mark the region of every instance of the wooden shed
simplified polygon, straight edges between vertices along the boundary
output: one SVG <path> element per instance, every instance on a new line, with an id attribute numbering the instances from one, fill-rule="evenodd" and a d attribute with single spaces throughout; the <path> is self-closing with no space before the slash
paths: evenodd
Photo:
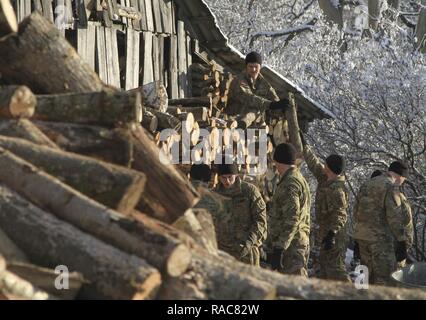
<path id="1" fill-rule="evenodd" d="M 102 80 L 111 85 L 127 90 L 158 80 L 167 88 L 168 96 L 172 99 L 195 96 L 210 95 L 221 110 L 226 107 L 226 92 L 233 75 L 238 74 L 244 67 L 244 56 L 228 43 L 228 39 L 221 31 L 212 12 L 203 0 L 12 0 L 19 22 L 34 10 L 38 10 L 58 27 L 83 58 L 99 75 Z M 298 103 L 300 121 L 306 123 L 316 118 L 333 117 L 332 113 L 323 106 L 311 99 L 290 81 L 267 66 L 262 69 L 262 73 L 277 91 L 279 96 L 284 97 L 289 90 L 298 92 L 296 99 Z M 206 68 L 210 74 L 194 75 L 193 70 L 197 67 Z"/>

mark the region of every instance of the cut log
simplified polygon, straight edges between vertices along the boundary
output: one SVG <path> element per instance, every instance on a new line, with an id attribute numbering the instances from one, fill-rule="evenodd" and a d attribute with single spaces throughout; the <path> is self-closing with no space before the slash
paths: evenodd
<path id="1" fill-rule="evenodd" d="M 70 300 L 75 298 L 78 292 L 85 281 L 82 275 L 77 272 L 68 273 L 68 289 L 57 289 L 55 286 L 55 281 L 58 277 L 58 273 L 54 270 L 37 266 L 29 263 L 17 262 L 8 262 L 7 267 L 9 271 L 29 282 L 36 287 L 60 299 Z"/>
<path id="2" fill-rule="evenodd" d="M 21 158 L 28 161 L 48 173 L 56 177 L 80 192 L 93 199 L 111 208 L 123 213 L 126 213 L 133 209 L 135 205 L 139 200 L 145 184 L 145 176 L 133 170 L 104 162 L 88 157 L 33 144 L 22 139 L 0 136 L 0 146 L 10 151 Z"/>
<path id="3" fill-rule="evenodd" d="M 142 126 L 150 132 L 153 133 L 157 131 L 158 125 L 158 118 L 152 113 L 147 110 L 144 110 L 143 115 Z"/>
<path id="4" fill-rule="evenodd" d="M 35 111 L 36 102 L 36 98 L 29 88 L 25 86 L 7 86 L 0 88 L 0 118 L 28 118 L 32 117 Z"/>
<path id="5" fill-rule="evenodd" d="M 211 111 L 207 108 L 203 107 L 186 107 L 182 106 L 178 105 L 180 106 L 169 106 L 168 108 L 168 112 L 174 115 L 178 113 L 178 111 L 185 113 L 192 113 L 193 116 L 195 121 L 207 121 L 209 117 L 213 116 L 212 115 Z"/>
<path id="6" fill-rule="evenodd" d="M 143 105 L 154 109 L 161 112 L 166 112 L 168 105 L 168 99 L 167 90 L 164 86 L 160 81 L 155 81 L 134 89 L 129 90 L 128 92 L 138 92 L 141 94 Z"/>
<path id="7" fill-rule="evenodd" d="M 216 236 L 212 218 L 210 214 L 207 210 L 203 209 L 190 209 L 185 212 L 185 214 L 178 219 L 173 225 L 176 228 L 185 232 L 193 238 L 197 244 L 198 244 L 211 254 L 216 255 L 218 250 Z"/>
<path id="8" fill-rule="evenodd" d="M 16 33 L 18 30 L 18 25 L 16 16 L 12 6 L 10 2 L 10 0 L 0 0 L 0 39 L 5 36 L 10 34 L 11 33 Z"/>
<path id="9" fill-rule="evenodd" d="M 83 285 L 79 297 L 85 298 L 130 299 L 143 299 L 155 297 L 157 290 L 161 283 L 160 273 L 140 258 L 125 253 L 83 232 L 71 225 L 36 207 L 6 187 L 0 186 L 0 225 L 10 238 L 29 255 L 30 260 L 41 266 L 53 268 L 59 265 L 64 265 L 71 271 L 81 272 L 90 283 Z"/>
<path id="10" fill-rule="evenodd" d="M 256 120 L 256 114 L 251 112 L 239 117 L 237 117 L 238 128 L 240 128 L 244 130 L 251 126 L 254 121 Z"/>
<path id="11" fill-rule="evenodd" d="M 285 115 L 287 120 L 288 128 L 290 143 L 295 147 L 297 154 L 297 158 L 302 159 L 303 157 L 303 147 L 300 136 L 299 132 L 300 132 L 297 115 L 297 108 L 295 98 L 293 93 L 289 93 L 290 108 L 286 108 Z"/>
<path id="12" fill-rule="evenodd" d="M 4 295 L 10 300 L 57 300 L 57 298 L 40 289 L 36 287 L 31 283 L 11 272 L 6 270 L 0 278 L 0 292 Z"/>
<path id="13" fill-rule="evenodd" d="M 105 86 L 93 69 L 83 61 L 68 41 L 64 38 L 56 27 L 36 11 L 19 23 L 19 33 L 10 36 L 0 41 L 0 72 L 4 80 L 10 83 L 27 85 L 35 93 L 55 93 L 100 91 Z"/>
<path id="14" fill-rule="evenodd" d="M 92 92 L 88 93 L 75 93 L 48 95 L 37 95 L 37 107 L 32 119 L 62 122 L 66 122 L 86 124 L 92 124 L 108 126 L 113 126 L 119 124 L 125 124 L 133 122 L 140 123 L 142 120 L 142 112 L 141 97 L 139 92 Z"/>
<path id="15" fill-rule="evenodd" d="M 15 244 L 0 227 L 0 253 L 8 262 L 13 261 L 19 261 L 26 262 L 29 260 L 28 259 L 23 251 L 18 248 Z M 1 275 L 1 270 L 0 273 Z"/>
<path id="16" fill-rule="evenodd" d="M 58 149 L 60 148 L 51 140 L 36 126 L 28 119 L 21 119 L 19 120 L 6 120 L 0 121 L 0 135 L 24 139 L 36 144 Z"/>
<path id="17" fill-rule="evenodd" d="M 212 98 L 210 97 L 191 97 L 191 98 L 171 99 L 168 100 L 169 107 L 170 106 L 174 106 L 193 107 L 199 107 L 201 106 L 206 107 L 210 109 L 212 106 Z"/>
<path id="18" fill-rule="evenodd" d="M 205 299 L 214 300 L 218 299 L 223 300 L 255 300 L 274 299 L 276 295 L 276 290 L 274 284 L 265 282 L 239 272 L 237 268 L 225 266 L 217 261 L 216 257 L 209 254 L 198 251 L 193 254 L 191 266 L 188 272 L 179 278 L 169 278 L 165 279 L 158 296 L 159 299 Z M 234 263 L 238 264 L 236 259 Z"/>
<path id="19" fill-rule="evenodd" d="M 156 116 L 158 120 L 158 125 L 160 129 L 173 129 L 177 131 L 181 129 L 181 121 L 172 115 L 167 113 L 161 112 L 152 108 L 146 107 L 146 110 L 150 112 Z"/>
<path id="20" fill-rule="evenodd" d="M 39 170 L 28 162 L 23 160 L 4 149 L 0 149 L 0 180 L 12 189 L 24 196 L 38 206 L 42 208 L 47 208 L 59 218 L 72 224 L 81 230 L 94 235 L 98 238 L 124 251 L 145 259 L 150 264 L 171 276 L 177 276 L 183 273 L 189 265 L 191 255 L 188 249 L 182 244 L 170 237 L 154 232 L 142 224 L 102 205 L 64 184 L 57 179 Z"/>
<path id="21" fill-rule="evenodd" d="M 422 290 L 394 288 L 379 286 L 374 286 L 370 285 L 368 290 L 359 290 L 352 284 L 342 282 L 301 277 L 299 276 L 287 275 L 261 268 L 254 267 L 249 265 L 238 262 L 232 257 L 226 253 L 219 251 L 219 255 L 217 261 L 227 267 L 232 267 L 238 272 L 275 285 L 277 289 L 277 294 L 278 298 L 285 299 L 319 300 L 329 299 L 346 300 L 360 300 L 389 299 L 393 300 L 410 299 L 426 299 L 426 293 Z"/>
<path id="22" fill-rule="evenodd" d="M 33 123 L 52 141 L 62 149 L 72 152 L 84 155 L 101 160 L 125 166 L 129 166 L 132 159 L 132 146 L 128 139 L 115 131 L 104 127 L 76 124 L 68 123 L 52 122 L 34 121 Z"/>
<path id="23" fill-rule="evenodd" d="M 148 180 L 145 190 L 138 207 L 142 211 L 148 213 L 157 218 L 168 223 L 172 223 L 183 214 L 187 209 L 192 207 L 198 199 L 198 195 L 190 183 L 171 165 L 165 165 L 159 161 L 159 148 L 147 136 L 142 127 L 137 127 L 132 132 L 132 141 L 134 148 L 134 160 L 132 164 L 132 168 L 145 173 Z"/>

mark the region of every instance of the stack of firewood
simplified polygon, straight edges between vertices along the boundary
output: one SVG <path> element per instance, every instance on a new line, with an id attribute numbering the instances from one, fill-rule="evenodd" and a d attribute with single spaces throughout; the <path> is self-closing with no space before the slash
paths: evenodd
<path id="1" fill-rule="evenodd" d="M 19 24 L 19 33 L 12 27 L 10 11 L 4 9 L 8 1 L 0 0 L 0 65 L 1 81 L 9 85 L 0 87 L 0 299 L 188 299 L 253 299 L 282 298 L 311 299 L 346 298 L 407 298 L 426 299 L 425 292 L 374 287 L 362 292 L 349 285 L 282 275 L 275 272 L 246 265 L 218 250 L 212 217 L 206 210 L 192 209 L 203 190 L 194 190 L 190 183 L 174 166 L 161 163 L 155 137 L 141 126 L 148 111 L 159 127 L 168 122 L 156 113 L 164 114 L 164 95 L 159 94 L 152 100 L 153 92 L 161 92 L 155 85 L 126 93 L 105 85 L 52 25 L 36 12 Z M 226 125 L 208 114 L 210 105 L 199 101 L 191 106 L 187 101 L 167 101 L 175 108 L 173 118 L 187 120 L 212 121 Z M 207 109 L 207 120 L 203 120 L 203 111 L 190 111 L 196 105 Z M 190 134 L 195 129 L 188 126 Z M 151 101 L 149 108 L 144 101 Z"/>

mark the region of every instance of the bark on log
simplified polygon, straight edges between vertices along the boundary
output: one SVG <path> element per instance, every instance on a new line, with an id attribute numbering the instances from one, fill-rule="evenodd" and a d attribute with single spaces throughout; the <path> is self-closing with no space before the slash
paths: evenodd
<path id="1" fill-rule="evenodd" d="M 58 145 L 57 145 L 51 140 L 35 125 L 31 121 L 27 119 L 21 119 L 19 120 L 6 120 L 0 121 L 0 135 L 24 139 L 36 144 L 45 146 L 57 149 L 59 149 Z"/>
<path id="2" fill-rule="evenodd" d="M 77 272 L 70 272 L 67 279 L 68 289 L 57 289 L 55 285 L 58 274 L 54 270 L 37 266 L 29 263 L 17 262 L 8 262 L 7 267 L 9 271 L 29 282 L 36 287 L 60 299 L 70 300 L 75 298 L 78 292 L 85 281 L 85 280 L 81 274 Z"/>
<path id="3" fill-rule="evenodd" d="M 157 132 L 158 124 L 158 118 L 152 113 L 147 110 L 144 110 L 143 115 L 142 123 L 141 123 L 143 127 L 149 131 L 149 132 L 154 133 L 156 130 Z"/>
<path id="4" fill-rule="evenodd" d="M 158 123 L 159 129 L 175 129 L 173 130 L 179 131 L 180 130 L 182 125 L 180 120 L 170 114 L 162 112 L 159 111 L 149 107 L 146 107 L 146 110 L 150 112 L 156 116 L 158 120 Z"/>
<path id="5" fill-rule="evenodd" d="M 117 130 L 113 130 L 103 127 L 77 124 L 67 123 L 53 122 L 33 121 L 34 124 L 52 141 L 62 149 L 94 158 L 128 167 L 132 159 L 133 148 L 128 138 L 118 133 Z"/>
<path id="6" fill-rule="evenodd" d="M 216 236 L 212 218 L 210 214 L 207 210 L 203 209 L 190 209 L 185 212 L 185 214 L 176 221 L 173 226 L 189 235 L 202 247 L 211 254 L 216 255 L 218 250 Z"/>
<path id="7" fill-rule="evenodd" d="M 143 128 L 139 126 L 132 131 L 132 141 L 134 148 L 134 160 L 132 164 L 132 168 L 145 173 L 148 181 L 146 185 L 145 191 L 138 206 L 141 211 L 148 213 L 157 218 L 168 223 L 172 223 L 183 214 L 187 209 L 192 207 L 198 199 L 198 195 L 190 183 L 171 165 L 162 164 L 159 160 L 159 148 L 147 136 Z"/>
<path id="8" fill-rule="evenodd" d="M 197 251 L 193 253 L 193 257 L 189 271 L 179 278 L 169 278 L 165 279 L 158 296 L 159 299 L 205 299 L 214 300 L 218 299 L 223 300 L 255 300 L 274 299 L 276 296 L 276 290 L 274 284 L 265 282 L 239 272 L 232 267 L 225 266 L 218 262 L 215 256 Z"/>
<path id="9" fill-rule="evenodd" d="M 204 107 L 198 107 L 200 106 L 194 107 L 184 107 L 179 105 L 177 106 L 169 106 L 168 108 L 168 112 L 174 115 L 178 114 L 179 112 L 184 113 L 191 113 L 193 116 L 195 121 L 207 121 L 209 117 L 213 116 L 212 115 L 210 110 Z"/>
<path id="10" fill-rule="evenodd" d="M 0 88 L 0 118 L 28 118 L 32 117 L 35 111 L 36 102 L 36 98 L 29 88 L 25 86 L 6 86 Z"/>
<path id="11" fill-rule="evenodd" d="M 26 262 L 29 260 L 28 259 L 23 251 L 19 248 L 16 245 L 7 235 L 0 227 L 0 253 L 8 262 L 13 261 L 19 261 Z"/>
<path id="12" fill-rule="evenodd" d="M 0 0 L 0 39 L 5 36 L 11 33 L 16 33 L 18 30 L 18 25 L 16 16 L 12 6 L 10 2 L 10 0 Z"/>
<path id="13" fill-rule="evenodd" d="M 37 104 L 33 119 L 50 121 L 111 126 L 135 122 L 139 124 L 142 120 L 142 110 L 141 97 L 139 92 L 102 92 L 74 93 L 49 95 L 37 95 Z"/>
<path id="14" fill-rule="evenodd" d="M 285 116 L 287 120 L 288 129 L 290 142 L 295 148 L 297 152 L 297 158 L 302 159 L 303 157 L 303 146 L 301 141 L 299 132 L 300 132 L 297 115 L 297 108 L 295 98 L 293 94 L 289 93 L 290 108 L 287 108 L 285 112 Z"/>
<path id="15" fill-rule="evenodd" d="M 19 33 L 10 36 L 0 41 L 0 71 L 4 80 L 10 83 L 27 85 L 34 93 L 56 93 L 101 91 L 105 86 L 93 69 L 83 61 L 68 41 L 64 38 L 56 27 L 36 11 L 19 23 Z"/>
<path id="16" fill-rule="evenodd" d="M 160 81 L 156 81 L 144 85 L 138 88 L 128 90 L 128 92 L 138 92 L 141 94 L 143 105 L 154 109 L 160 112 L 166 112 L 168 105 L 168 99 L 167 90 L 164 86 Z"/>
<path id="17" fill-rule="evenodd" d="M 123 215 L 102 205 L 64 184 L 57 179 L 39 170 L 34 166 L 0 147 L 0 180 L 9 187 L 25 197 L 41 208 L 48 208 L 55 216 L 77 227 L 83 231 L 94 235 L 99 239 L 124 251 L 145 259 L 149 263 L 166 274 L 173 276 L 178 276 L 184 272 L 190 263 L 191 255 L 187 247 L 172 238 L 149 229 L 145 225 Z"/>
<path id="18" fill-rule="evenodd" d="M 49 267 L 55 267 L 59 265 L 66 265 L 70 271 L 79 271 L 91 282 L 83 285 L 79 297 L 83 298 L 132 299 L 145 299 L 155 297 L 161 281 L 160 273 L 149 265 L 143 260 L 132 255 L 127 254 L 83 232 L 71 225 L 36 207 L 5 186 L 0 186 L 0 224 L 3 229 L 14 242 L 28 253 L 30 259 L 40 266 Z"/>
<path id="19" fill-rule="evenodd" d="M 211 97 L 191 97 L 191 98 L 171 99 L 168 100 L 169 107 L 170 106 L 181 106 L 190 108 L 191 107 L 199 107 L 201 106 L 206 107 L 209 109 L 213 108 L 212 107 L 212 101 Z"/>
<path id="20" fill-rule="evenodd" d="M 143 191 L 146 179 L 144 175 L 132 170 L 84 156 L 33 144 L 22 139 L 0 136 L 0 146 L 10 151 L 21 158 L 29 162 L 74 188 L 89 197 L 111 208 L 123 213 L 126 213 L 133 209 L 138 202 Z"/>
<path id="21" fill-rule="evenodd" d="M 283 299 L 322 300 L 330 299 L 347 300 L 358 300 L 391 299 L 395 299 L 399 300 L 404 299 L 426 299 L 426 294 L 423 290 L 395 288 L 380 286 L 374 286 L 370 285 L 368 290 L 357 290 L 354 285 L 342 282 L 318 279 L 312 278 L 308 279 L 300 276 L 287 275 L 261 268 L 254 267 L 238 262 L 232 257 L 226 253 L 219 251 L 218 263 L 221 263 L 228 267 L 234 267 L 236 271 L 266 282 L 275 284 L 277 291 L 277 297 Z"/>

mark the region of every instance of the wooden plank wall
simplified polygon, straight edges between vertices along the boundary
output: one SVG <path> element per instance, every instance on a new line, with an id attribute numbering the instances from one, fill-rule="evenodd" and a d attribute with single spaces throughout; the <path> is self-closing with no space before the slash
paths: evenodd
<path id="1" fill-rule="evenodd" d="M 178 9 L 173 0 L 109 0 L 105 2 L 112 10 L 104 10 L 101 6 L 101 1 L 95 0 L 15 0 L 13 3 L 20 22 L 34 10 L 39 10 L 45 18 L 54 23 L 58 17 L 65 15 L 66 29 L 74 29 L 66 34 L 72 38 L 78 52 L 86 63 L 98 73 L 101 79 L 108 84 L 128 90 L 153 81 L 159 81 L 166 85 L 170 99 L 191 96 L 188 69 L 192 62 L 192 53 L 194 46 L 194 41 L 186 30 L 185 23 L 179 19 Z M 138 20 L 122 17 L 117 18 L 113 15 L 118 13 L 119 6 L 133 7 L 139 12 L 142 18 Z M 124 75 L 125 79 L 120 82 L 120 74 Z M 75 14 L 79 16 L 77 20 L 72 19 Z M 98 17 L 98 21 L 93 21 L 93 17 Z M 121 32 L 119 42 L 117 32 Z M 66 30 L 61 30 L 64 35 Z"/>

